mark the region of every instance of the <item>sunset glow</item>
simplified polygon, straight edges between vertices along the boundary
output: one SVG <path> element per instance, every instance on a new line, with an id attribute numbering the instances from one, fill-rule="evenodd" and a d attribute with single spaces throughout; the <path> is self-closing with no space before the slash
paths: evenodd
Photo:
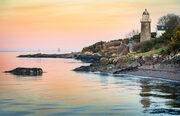
<path id="1" fill-rule="evenodd" d="M 180 1 L 178 0 L 115 0 L 0 0 L 0 50 L 55 50 L 58 48 L 69 51 L 80 50 L 85 46 L 87 46 L 98 41 L 107 41 L 115 39 L 123 38 L 127 33 L 133 29 L 140 29 L 140 19 L 143 11 L 146 7 L 150 13 L 152 21 L 152 29 L 154 32 L 158 18 L 169 13 L 174 13 L 179 15 L 180 7 Z"/>

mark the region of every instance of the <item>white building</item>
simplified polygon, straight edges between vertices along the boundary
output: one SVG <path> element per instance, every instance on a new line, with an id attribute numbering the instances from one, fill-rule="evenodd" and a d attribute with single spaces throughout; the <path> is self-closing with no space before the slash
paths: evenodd
<path id="1" fill-rule="evenodd" d="M 168 31 L 169 27 L 167 26 L 161 25 L 157 25 L 156 36 L 158 39 L 161 35 L 162 37 L 162 34 L 166 32 L 167 29 Z"/>

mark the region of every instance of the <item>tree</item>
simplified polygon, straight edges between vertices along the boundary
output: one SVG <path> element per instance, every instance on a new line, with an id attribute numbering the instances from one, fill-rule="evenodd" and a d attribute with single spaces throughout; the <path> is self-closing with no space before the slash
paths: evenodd
<path id="1" fill-rule="evenodd" d="M 174 43 L 180 43 L 180 29 L 179 27 L 175 35 L 171 38 L 173 44 Z"/>
<path id="2" fill-rule="evenodd" d="M 133 29 L 133 30 L 129 32 L 129 33 L 125 35 L 126 39 L 128 39 L 132 42 L 135 43 L 139 43 L 140 41 L 140 34 L 139 30 L 137 30 Z"/>
<path id="3" fill-rule="evenodd" d="M 159 25 L 163 25 L 168 27 L 168 28 L 166 32 L 173 34 L 175 34 L 175 32 L 176 32 L 178 27 L 180 27 L 180 17 L 178 15 L 172 14 L 168 14 L 164 16 L 163 16 L 159 19 L 157 24 Z"/>
<path id="4" fill-rule="evenodd" d="M 178 28 L 176 32 L 171 39 L 171 43 L 168 45 L 168 49 L 167 52 L 170 53 L 175 53 L 175 54 L 179 52 L 180 52 L 180 28 Z"/>

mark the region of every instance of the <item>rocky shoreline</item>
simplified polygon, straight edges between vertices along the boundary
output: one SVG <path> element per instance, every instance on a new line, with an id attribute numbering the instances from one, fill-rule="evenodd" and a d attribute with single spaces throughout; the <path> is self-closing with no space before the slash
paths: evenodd
<path id="1" fill-rule="evenodd" d="M 129 74 L 142 76 L 162 78 L 172 80 L 180 81 L 180 54 L 178 54 L 170 58 L 168 57 L 160 56 L 138 57 L 138 58 L 126 56 L 112 59 L 112 57 L 110 57 L 110 58 L 95 54 L 91 54 L 75 53 L 72 53 L 68 54 L 43 54 L 25 55 L 21 55 L 17 57 L 24 58 L 72 58 L 78 60 L 80 60 L 87 63 L 92 63 L 88 66 L 82 66 L 75 69 L 74 70 L 74 71 L 81 72 L 99 72 L 103 73 L 120 74 Z"/>
<path id="2" fill-rule="evenodd" d="M 100 62 L 86 66 L 82 66 L 78 68 L 74 69 L 74 71 L 85 72 L 98 72 L 116 74 L 129 74 L 143 76 L 158 78 L 162 78 L 170 80 L 180 81 L 180 54 L 179 54 L 175 56 L 169 59 L 168 59 L 165 57 L 153 57 L 135 58 L 136 59 L 130 58 L 122 58 L 118 59 L 118 62 L 108 63 L 106 63 L 106 64 L 100 61 Z"/>

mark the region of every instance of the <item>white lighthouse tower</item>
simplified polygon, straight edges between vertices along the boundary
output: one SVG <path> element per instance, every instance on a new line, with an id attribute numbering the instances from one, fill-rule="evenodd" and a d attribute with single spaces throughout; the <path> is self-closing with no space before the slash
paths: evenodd
<path id="1" fill-rule="evenodd" d="M 151 22 L 150 15 L 147 10 L 146 8 L 145 11 L 143 13 L 141 21 L 141 36 L 140 40 L 141 42 L 144 41 L 152 39 L 151 38 Z"/>

